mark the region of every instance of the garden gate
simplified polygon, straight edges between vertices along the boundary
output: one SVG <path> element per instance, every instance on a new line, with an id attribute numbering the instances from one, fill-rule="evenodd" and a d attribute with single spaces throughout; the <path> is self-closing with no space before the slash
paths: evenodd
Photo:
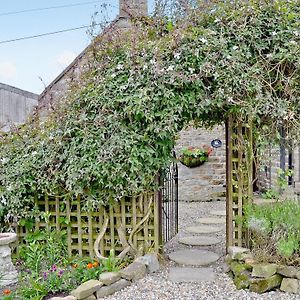
<path id="1" fill-rule="evenodd" d="M 163 170 L 160 177 L 161 184 L 162 188 L 158 192 L 159 221 L 160 245 L 163 245 L 176 235 L 178 231 L 178 167 L 175 161 L 170 164 L 171 165 Z M 175 152 L 173 155 L 175 156 Z"/>

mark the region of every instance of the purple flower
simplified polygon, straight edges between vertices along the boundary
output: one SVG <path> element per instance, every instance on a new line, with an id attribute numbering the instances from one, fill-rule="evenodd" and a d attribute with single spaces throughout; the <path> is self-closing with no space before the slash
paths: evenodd
<path id="1" fill-rule="evenodd" d="M 57 266 L 55 265 L 53 265 L 51 269 L 52 272 L 56 272 L 57 270 Z"/>
<path id="2" fill-rule="evenodd" d="M 43 279 L 46 280 L 47 280 L 48 276 L 47 272 L 44 272 L 43 275 Z"/>
<path id="3" fill-rule="evenodd" d="M 59 270 L 58 275 L 58 277 L 60 277 L 64 274 L 64 270 Z"/>

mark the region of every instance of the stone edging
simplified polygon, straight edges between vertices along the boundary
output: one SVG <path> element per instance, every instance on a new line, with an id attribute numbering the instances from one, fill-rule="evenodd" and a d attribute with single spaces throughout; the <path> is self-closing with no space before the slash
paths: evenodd
<path id="1" fill-rule="evenodd" d="M 249 249 L 238 247 L 228 247 L 228 254 L 225 259 L 225 260 L 229 267 L 229 273 L 233 279 L 237 289 L 248 289 L 253 292 L 262 293 L 279 288 L 281 291 L 300 295 L 300 268 L 289 266 L 266 263 L 257 263 L 254 259 Z"/>
<path id="2" fill-rule="evenodd" d="M 65 297 L 54 297 L 49 300 L 92 300 L 101 299 L 114 293 L 130 285 L 134 282 L 144 277 L 148 274 L 158 271 L 160 267 L 158 259 L 157 254 L 147 254 L 138 258 L 132 263 L 123 269 L 117 272 L 106 272 L 101 274 L 98 280 L 90 280 L 82 284 L 72 291 L 69 296 Z"/>

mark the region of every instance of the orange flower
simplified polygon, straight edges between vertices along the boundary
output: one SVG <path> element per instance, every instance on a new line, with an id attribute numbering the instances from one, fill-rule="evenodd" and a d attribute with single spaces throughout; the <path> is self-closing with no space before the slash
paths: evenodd
<path id="1" fill-rule="evenodd" d="M 88 263 L 87 266 L 88 270 L 89 269 L 93 268 L 93 263 Z"/>
<path id="2" fill-rule="evenodd" d="M 3 292 L 4 295 L 10 295 L 11 294 L 11 290 L 7 289 L 6 288 Z"/>
<path id="3" fill-rule="evenodd" d="M 72 265 L 72 268 L 76 269 L 78 266 L 76 263 Z"/>
<path id="4" fill-rule="evenodd" d="M 99 262 L 97 261 L 96 260 L 93 264 L 93 267 L 98 267 L 99 266 Z"/>

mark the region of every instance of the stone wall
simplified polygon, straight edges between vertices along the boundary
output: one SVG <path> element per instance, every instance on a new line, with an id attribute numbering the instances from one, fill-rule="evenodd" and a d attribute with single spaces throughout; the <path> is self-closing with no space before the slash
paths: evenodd
<path id="1" fill-rule="evenodd" d="M 226 156 L 225 133 L 224 127 L 218 126 L 211 130 L 202 129 L 189 128 L 180 132 L 180 136 L 177 142 L 176 148 L 175 148 L 177 156 L 179 156 L 181 150 L 186 147 L 190 146 L 199 147 L 206 145 L 210 146 L 211 141 L 215 139 L 220 139 L 222 142 L 222 147 L 214 150 L 207 162 L 200 166 L 195 168 L 190 168 L 186 167 L 180 163 L 178 163 L 179 175 L 179 201 L 207 201 L 220 199 L 225 200 L 226 166 Z"/>

